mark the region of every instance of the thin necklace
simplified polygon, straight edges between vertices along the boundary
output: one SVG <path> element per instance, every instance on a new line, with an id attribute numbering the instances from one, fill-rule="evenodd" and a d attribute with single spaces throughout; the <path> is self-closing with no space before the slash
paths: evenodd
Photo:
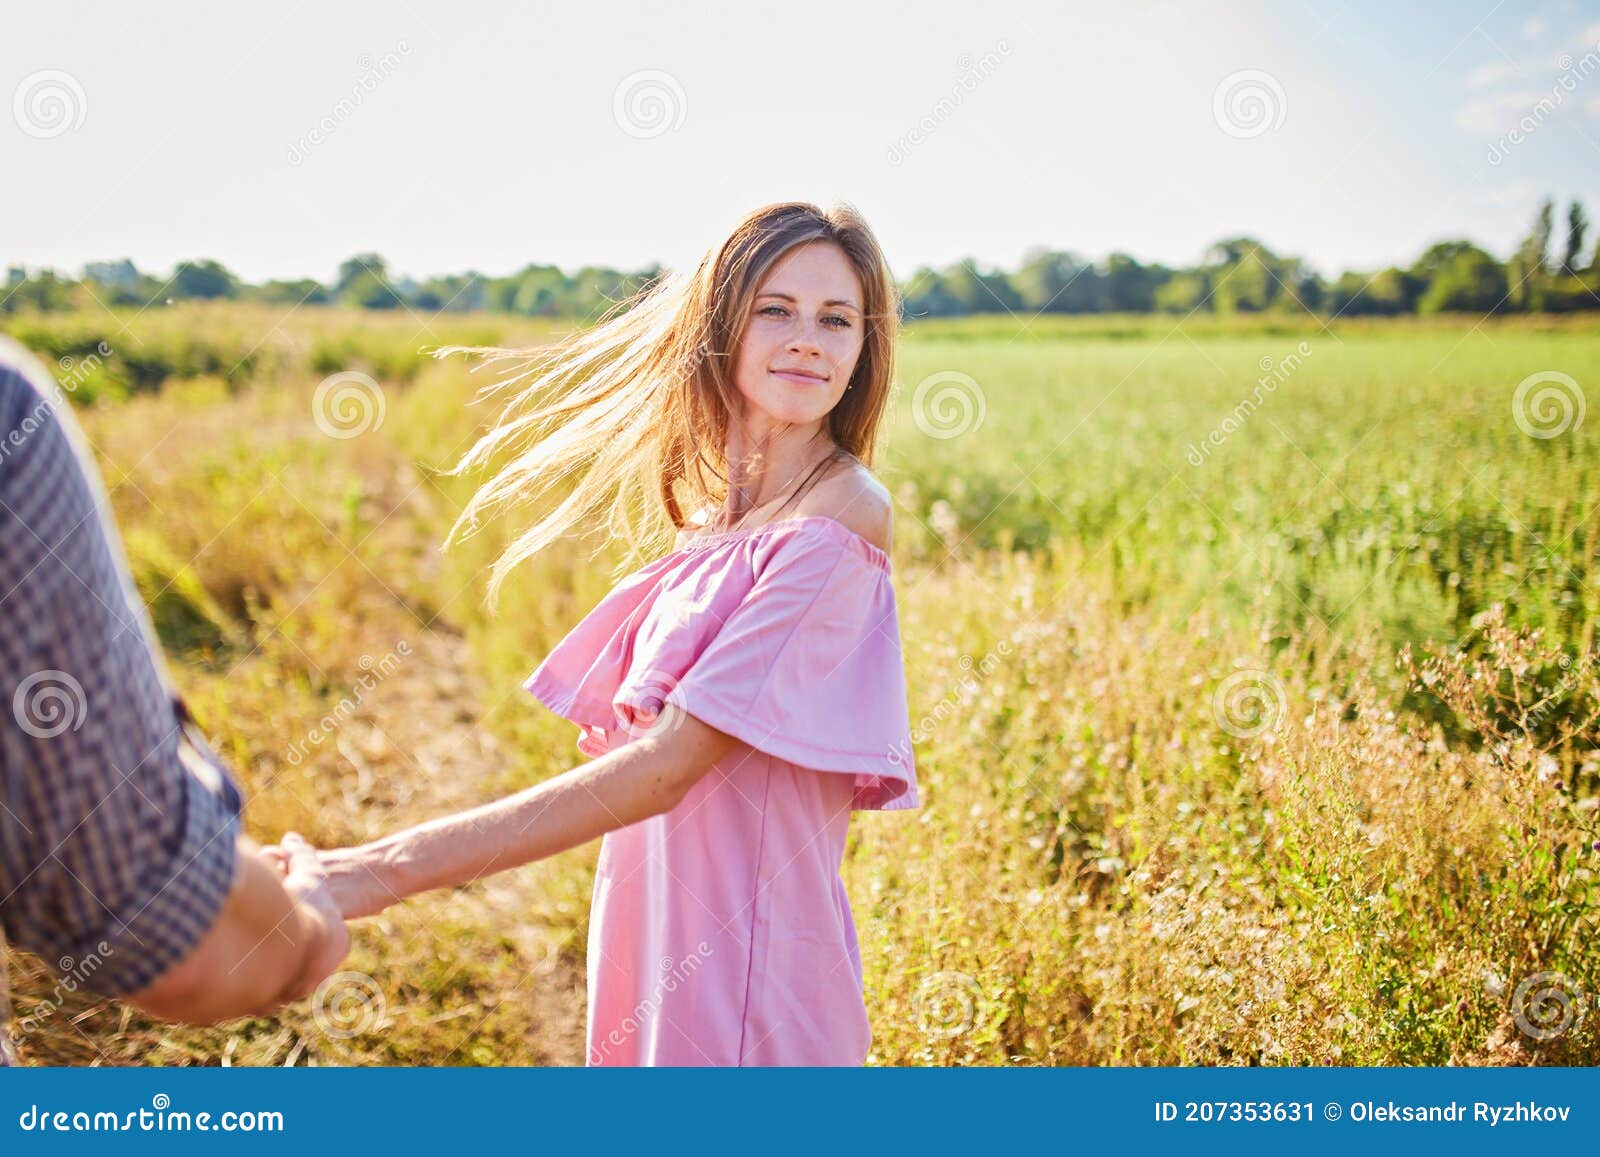
<path id="1" fill-rule="evenodd" d="M 748 518 L 751 513 L 770 505 L 786 495 L 787 489 L 795 480 L 808 471 L 812 475 L 831 459 L 844 452 L 840 447 L 834 446 L 830 451 L 809 468 L 803 468 L 788 480 L 778 495 L 764 503 L 748 508 L 739 518 L 740 522 Z M 731 526 L 725 529 L 731 530 L 737 527 Z"/>

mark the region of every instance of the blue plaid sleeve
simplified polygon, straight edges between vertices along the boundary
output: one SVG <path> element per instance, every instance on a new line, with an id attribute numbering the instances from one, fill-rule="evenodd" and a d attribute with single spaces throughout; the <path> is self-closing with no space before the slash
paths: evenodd
<path id="1" fill-rule="evenodd" d="M 187 955 L 215 920 L 232 883 L 241 798 L 230 774 L 208 747 L 174 691 L 142 602 L 132 582 L 99 476 L 71 412 L 47 371 L 11 340 L 0 337 L 0 931 L 58 971 L 107 996 L 139 991 Z"/>

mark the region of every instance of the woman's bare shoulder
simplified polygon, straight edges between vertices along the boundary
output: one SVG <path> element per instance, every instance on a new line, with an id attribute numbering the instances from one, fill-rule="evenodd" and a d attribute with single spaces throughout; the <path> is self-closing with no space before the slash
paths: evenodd
<path id="1" fill-rule="evenodd" d="M 809 490 L 797 507 L 796 515 L 818 515 L 834 519 L 867 541 L 887 552 L 891 549 L 893 504 L 888 489 L 863 465 L 853 461 L 847 467 L 834 472 Z"/>

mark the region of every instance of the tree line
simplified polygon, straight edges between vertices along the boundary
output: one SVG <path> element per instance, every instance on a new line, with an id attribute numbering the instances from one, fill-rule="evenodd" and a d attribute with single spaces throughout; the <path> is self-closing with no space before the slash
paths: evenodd
<path id="1" fill-rule="evenodd" d="M 1146 264 L 1117 251 L 1097 263 L 1067 250 L 1030 249 L 1017 270 L 985 269 L 969 258 L 941 269 L 922 267 L 900 286 L 907 320 L 992 313 L 1238 313 L 1305 312 L 1334 316 L 1429 314 L 1456 311 L 1479 313 L 1560 312 L 1600 309 L 1600 245 L 1586 254 L 1589 222 L 1581 201 L 1569 202 L 1563 236 L 1557 237 L 1555 201 L 1543 201 L 1527 236 L 1504 262 L 1464 238 L 1434 243 L 1411 264 L 1324 278 L 1296 257 L 1281 256 L 1250 236 L 1233 237 L 1213 244 L 1196 267 Z M 589 321 L 663 275 L 660 265 L 630 272 L 589 265 L 569 275 L 554 265 L 531 264 L 508 276 L 494 277 L 475 272 L 417 280 L 393 274 L 381 254 L 363 253 L 344 261 L 331 285 L 309 278 L 248 284 L 215 260 L 181 261 L 166 279 L 140 270 L 129 260 L 89 263 L 78 278 L 15 267 L 8 269 L 0 313 L 146 305 L 163 301 L 219 299 L 250 300 L 282 305 L 339 305 L 371 310 L 484 311 Z"/>

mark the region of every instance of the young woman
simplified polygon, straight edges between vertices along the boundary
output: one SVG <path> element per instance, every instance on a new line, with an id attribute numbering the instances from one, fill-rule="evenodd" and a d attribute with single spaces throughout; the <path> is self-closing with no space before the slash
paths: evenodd
<path id="1" fill-rule="evenodd" d="M 587 466 L 563 502 L 511 545 L 491 575 L 491 598 L 508 570 L 576 525 L 598 522 L 631 542 L 676 531 L 674 549 L 626 576 L 553 650 L 525 684 L 540 701 L 581 728 L 577 745 L 592 761 L 519 794 L 354 848 L 322 852 L 332 892 L 349 918 L 371 914 L 417 892 L 471 881 L 604 836 L 595 877 L 588 955 L 589 1065 L 860 1065 L 871 1043 L 856 934 L 840 870 L 851 811 L 918 807 L 890 556 L 891 500 L 869 469 L 891 381 L 900 303 L 878 242 L 854 210 L 785 202 L 751 213 L 690 277 L 665 280 L 619 314 L 535 360 L 531 383 L 457 469 L 511 452 L 510 464 L 477 492 L 458 525 L 473 525 L 482 508 L 537 499 L 551 483 Z"/>

